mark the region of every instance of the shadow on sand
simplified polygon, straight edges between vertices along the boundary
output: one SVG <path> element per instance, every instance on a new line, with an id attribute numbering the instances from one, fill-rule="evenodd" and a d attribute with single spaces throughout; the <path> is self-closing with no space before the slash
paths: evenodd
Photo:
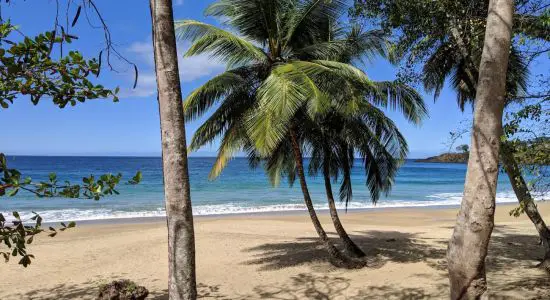
<path id="1" fill-rule="evenodd" d="M 243 250 L 249 253 L 251 259 L 242 263 L 258 266 L 258 271 L 264 272 L 304 265 L 310 266 L 312 271 L 291 276 L 285 282 L 268 285 L 256 285 L 249 294 L 230 297 L 224 293 L 224 287 L 219 285 L 198 284 L 198 294 L 200 299 L 214 299 L 218 300 L 237 299 L 277 299 L 284 300 L 307 299 L 321 300 L 336 299 L 356 300 L 363 299 L 444 299 L 448 297 L 447 284 L 438 284 L 429 288 L 406 288 L 390 285 L 374 286 L 364 281 L 364 288 L 350 290 L 351 279 L 331 275 L 332 268 L 328 262 L 326 254 L 315 238 L 300 238 L 289 242 L 269 243 Z M 511 291 L 524 291 L 530 294 L 523 299 L 550 299 L 550 277 L 543 272 L 532 268 L 543 254 L 536 235 L 517 234 L 503 226 L 498 226 L 494 231 L 487 261 L 489 284 L 493 299 L 513 299 L 505 294 Z M 445 252 L 447 241 L 442 239 L 430 239 L 422 236 L 422 233 L 406 233 L 394 231 L 367 231 L 354 234 L 352 238 L 371 258 L 368 268 L 383 268 L 386 262 L 409 263 L 423 262 L 434 269 L 434 274 L 429 277 L 441 283 L 446 275 Z M 77 285 L 60 284 L 52 289 L 31 291 L 25 294 L 14 294 L 12 299 L 93 299 L 97 293 L 97 282 Z M 160 300 L 168 298 L 166 290 L 152 292 L 148 299 Z M 338 238 L 332 238 L 333 242 L 340 247 Z M 514 272 L 506 272 L 513 268 Z M 139 282 L 146 286 L 147 282 Z"/>
<path id="2" fill-rule="evenodd" d="M 373 268 L 381 268 L 385 262 L 390 261 L 402 263 L 409 263 L 429 260 L 440 260 L 445 258 L 445 249 L 440 247 L 435 247 L 425 242 L 426 238 L 419 238 L 419 234 L 398 232 L 396 231 L 369 231 L 356 234 L 350 236 L 358 246 L 362 248 L 371 259 L 370 264 L 367 266 Z M 245 250 L 252 253 L 254 258 L 244 263 L 259 265 L 259 269 L 264 271 L 315 263 L 316 262 L 324 262 L 328 263 L 328 257 L 326 252 L 320 244 L 317 238 L 299 238 L 299 239 L 287 242 L 277 243 L 268 243 Z M 331 241 L 340 248 L 340 239 L 332 237 Z"/>

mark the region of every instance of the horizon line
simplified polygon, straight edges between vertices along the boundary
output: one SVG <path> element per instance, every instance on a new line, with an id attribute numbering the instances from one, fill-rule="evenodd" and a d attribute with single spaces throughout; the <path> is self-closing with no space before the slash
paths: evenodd
<path id="1" fill-rule="evenodd" d="M 5 154 L 6 157 L 85 157 L 94 158 L 98 157 L 111 158 L 161 158 L 163 157 L 160 155 L 46 155 L 24 154 Z M 188 156 L 188 158 L 214 158 L 217 156 Z M 422 159 L 423 157 L 409 157 L 404 160 Z M 232 158 L 248 158 L 245 156 L 236 156 Z M 304 156 L 304 158 L 312 158 L 308 156 Z M 360 158 L 355 158 L 358 159 Z"/>

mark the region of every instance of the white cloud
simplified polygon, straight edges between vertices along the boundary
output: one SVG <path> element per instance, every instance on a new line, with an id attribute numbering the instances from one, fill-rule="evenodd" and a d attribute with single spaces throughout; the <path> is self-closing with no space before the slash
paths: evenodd
<path id="1" fill-rule="evenodd" d="M 147 97 L 155 95 L 157 91 L 156 78 L 154 71 L 149 73 L 139 74 L 138 83 L 135 89 L 132 88 L 122 89 L 119 96 L 120 98 L 137 97 Z"/>
<path id="2" fill-rule="evenodd" d="M 128 47 L 127 51 L 137 56 L 140 61 L 145 62 L 151 66 L 155 65 L 154 64 L 154 55 L 153 51 L 152 42 L 134 42 Z"/>
<path id="3" fill-rule="evenodd" d="M 121 97 L 146 97 L 156 94 L 156 80 L 154 72 L 154 58 L 152 42 L 134 42 L 127 48 L 127 52 L 134 56 L 137 62 L 140 73 L 138 79 L 138 83 L 136 88 L 127 90 L 121 92 Z M 190 82 L 205 77 L 210 77 L 221 72 L 225 69 L 225 65 L 217 60 L 207 55 L 201 55 L 185 58 L 183 56 L 183 51 L 178 51 L 178 64 L 181 82 Z M 188 45 L 180 45 L 179 49 L 188 49 Z"/>
<path id="4" fill-rule="evenodd" d="M 187 58 L 179 58 L 179 65 L 180 79 L 184 82 L 189 82 L 199 78 L 204 77 L 222 72 L 226 67 L 218 61 L 209 57 L 210 56 L 201 55 Z"/>

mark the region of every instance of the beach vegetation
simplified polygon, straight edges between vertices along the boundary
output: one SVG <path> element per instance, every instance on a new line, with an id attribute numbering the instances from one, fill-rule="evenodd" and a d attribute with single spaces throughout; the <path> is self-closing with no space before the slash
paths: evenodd
<path id="1" fill-rule="evenodd" d="M 469 151 L 469 146 L 467 144 L 463 144 L 461 145 L 460 145 L 456 147 L 456 151 L 460 153 L 468 153 Z"/>
<path id="2" fill-rule="evenodd" d="M 328 95 L 334 103 L 327 111 L 312 118 L 306 114 L 300 114 L 297 129 L 309 157 L 308 174 L 313 177 L 321 173 L 324 181 L 330 215 L 334 226 L 348 255 L 364 258 L 365 253 L 354 243 L 345 230 L 339 218 L 332 189 L 332 182 L 340 182 L 339 199 L 347 207 L 353 197 L 353 189 L 351 183 L 351 173 L 356 157 L 360 158 L 365 174 L 365 185 L 370 192 L 370 200 L 375 204 L 382 194 L 389 194 L 397 170 L 405 158 L 408 151 L 407 143 L 395 124 L 382 110 L 388 106 L 387 101 L 402 101 L 411 103 L 409 110 L 403 110 L 404 117 L 417 126 L 427 114 L 421 98 L 412 88 L 398 82 L 382 82 L 372 81 L 372 83 L 381 93 L 373 93 L 368 90 L 358 91 L 351 88 L 344 89 L 336 87 Z M 352 25 L 351 30 L 345 33 L 350 44 L 349 50 L 345 54 L 332 58 L 340 62 L 352 64 L 366 58 L 372 58 L 369 54 L 374 53 L 383 58 L 386 53 L 386 41 L 378 30 L 365 31 L 356 25 Z M 272 183 L 277 186 L 281 176 L 288 176 L 290 185 L 294 180 L 294 158 L 286 154 L 293 151 L 286 148 L 289 144 L 283 142 L 269 157 L 265 164 Z M 340 29 L 334 28 L 330 37 L 337 37 Z"/>
<path id="3" fill-rule="evenodd" d="M 461 3 L 449 1 L 418 1 L 405 3 L 397 1 L 360 1 L 356 1 L 354 16 L 380 18 L 384 29 L 396 32 L 395 56 L 397 61 L 403 62 L 400 77 L 407 81 L 421 82 L 427 90 L 433 91 L 436 98 L 448 78 L 457 93 L 457 102 L 462 110 L 466 103 L 473 102 L 476 98 L 480 62 L 482 53 L 488 7 L 490 1 L 485 1 L 484 5 L 474 2 Z M 543 99 L 545 94 L 538 91 L 529 96 L 527 91 L 528 73 L 528 65 L 536 57 L 547 52 L 548 26 L 547 8 L 539 1 L 516 1 L 515 5 L 517 10 L 514 16 L 514 38 L 511 43 L 510 60 L 506 80 L 506 105 L 518 104 L 523 105 L 525 99 L 533 97 Z M 532 220 L 542 220 L 534 204 L 520 172 L 508 140 L 509 134 L 505 134 L 501 139 L 502 144 L 500 156 L 506 172 L 516 174 L 509 178 L 522 207 L 526 202 L 532 208 L 529 213 Z M 533 221 L 542 236 L 548 236 L 546 226 L 538 225 Z M 430 15 L 429 19 L 421 17 Z M 421 65 L 421 70 L 415 67 Z"/>
<path id="4" fill-rule="evenodd" d="M 107 47 L 99 53 L 97 58 L 86 59 L 78 50 L 70 50 L 64 53 L 63 46 L 66 50 L 77 37 L 69 32 L 56 21 L 53 30 L 46 31 L 33 37 L 25 35 L 18 27 L 0 14 L 0 109 L 7 109 L 16 102 L 27 97 L 35 106 L 43 99 L 48 99 L 61 109 L 68 105 L 73 106 L 91 99 L 110 98 L 117 103 L 119 88 L 109 89 L 100 84 L 94 83 L 94 79 L 100 75 L 103 51 L 119 55 L 110 42 L 110 36 L 107 37 Z M 21 191 L 33 194 L 39 198 L 48 198 L 55 197 L 89 199 L 99 200 L 103 196 L 119 194 L 117 188 L 122 178 L 121 174 L 104 174 L 97 176 L 92 175 L 83 178 L 81 183 L 76 184 L 66 181 L 60 181 L 55 173 L 50 173 L 47 180 L 36 181 L 25 176 L 18 169 L 8 167 L 8 160 L 4 154 L 0 153 L 0 196 L 14 197 Z M 20 256 L 19 264 L 27 267 L 35 256 L 28 252 L 27 245 L 31 244 L 38 233 L 46 232 L 53 238 L 58 232 L 74 227 L 75 222 L 61 223 L 59 228 L 50 227 L 46 230 L 42 227 L 43 219 L 39 214 L 35 213 L 27 219 L 16 211 L 9 216 L 0 215 L 0 244 L 7 248 L 0 248 L 0 253 L 7 263 L 11 257 Z M 142 173 L 138 171 L 128 184 L 138 184 L 141 180 Z M 73 19 L 72 26 L 78 21 L 81 6 Z M 99 14 L 92 1 L 88 1 L 92 10 Z"/>
<path id="5" fill-rule="evenodd" d="M 543 137 L 547 134 L 548 112 L 546 108 L 548 97 L 548 74 L 542 74 L 532 83 L 529 79 L 529 66 L 548 51 L 548 20 L 548 9 L 538 1 L 517 1 L 512 45 L 507 76 L 506 106 L 509 111 L 506 116 L 507 121 L 503 127 L 504 133 L 501 139 L 500 161 L 510 181 L 520 205 L 512 214 L 526 212 L 534 224 L 545 246 L 546 257 L 550 257 L 550 233 L 536 207 L 532 193 L 543 190 L 547 180 L 545 162 L 547 155 L 545 149 L 536 137 Z M 379 1 L 375 6 L 355 13 L 365 16 L 369 15 L 368 11 L 381 15 L 386 30 L 399 29 L 410 34 L 406 36 L 397 36 L 395 59 L 403 62 L 402 77 L 409 81 L 419 80 L 427 90 L 433 90 L 436 97 L 448 78 L 457 95 L 457 102 L 462 110 L 467 103 L 472 103 L 475 99 L 484 32 L 487 7 L 469 3 L 466 9 L 456 3 L 438 2 L 437 9 L 422 2 L 395 5 L 394 1 Z M 437 22 L 426 23 L 415 15 L 408 18 L 394 18 L 396 14 L 402 14 L 414 12 L 427 15 L 435 13 Z M 470 131 L 466 130 L 453 133 L 460 136 Z M 356 0 L 357 8 L 366 8 L 368 4 L 361 5 Z M 535 177 L 530 183 L 524 176 Z M 424 44 L 426 39 L 430 40 L 434 43 Z M 423 66 L 416 72 L 415 65 Z"/>
<path id="6" fill-rule="evenodd" d="M 184 107 L 187 121 L 197 119 L 212 108 L 217 107 L 213 113 L 195 133 L 190 144 L 190 150 L 195 150 L 220 138 L 221 143 L 210 177 L 217 177 L 233 156 L 241 150 L 247 154 L 251 167 L 257 167 L 263 159 L 268 160 L 268 171 L 277 182 L 281 174 L 299 180 L 305 203 L 315 228 L 334 265 L 346 267 L 356 267 L 354 263 L 338 251 L 329 240 L 315 212 L 306 181 L 303 155 L 309 154 L 304 129 L 306 120 L 317 122 L 334 112 L 345 112 L 357 121 L 365 117 L 361 129 L 371 144 L 363 143 L 365 156 L 371 155 L 383 143 L 374 139 L 385 138 L 383 124 L 373 124 L 376 120 L 369 115 L 381 112 L 375 106 L 402 111 L 409 120 L 419 121 L 425 113 L 421 97 L 412 89 L 398 82 L 374 82 L 362 71 L 350 63 L 352 59 L 357 61 L 384 53 L 384 38 L 379 31 L 363 31 L 358 27 L 346 26 L 337 20 L 348 10 L 344 1 L 258 1 L 215 1 L 206 9 L 206 15 L 221 18 L 227 30 L 194 20 L 175 21 L 178 38 L 193 42 L 184 56 L 191 56 L 205 53 L 226 63 L 229 70 L 213 78 L 190 94 L 185 100 Z M 378 166 L 369 158 L 365 163 L 369 169 L 369 183 L 375 191 L 384 187 L 385 177 L 392 173 L 382 165 Z"/>
<path id="7" fill-rule="evenodd" d="M 120 280 L 116 280 L 109 283 L 103 284 L 99 286 L 99 291 L 96 300 L 109 300 L 113 299 L 124 300 L 142 300 L 146 299 L 150 292 L 143 286 L 139 286 L 134 282 L 125 278 Z"/>
<path id="8" fill-rule="evenodd" d="M 77 199 L 98 200 L 104 196 L 120 194 L 116 188 L 120 183 L 122 175 L 104 174 L 97 178 L 92 175 L 83 178 L 81 184 L 75 184 L 67 181 L 59 182 L 55 173 L 50 173 L 47 181 L 34 181 L 29 177 L 23 177 L 20 171 L 9 167 L 5 155 L 0 153 L 0 196 L 14 197 L 20 191 L 31 193 L 39 198 L 48 198 L 57 197 Z M 47 230 L 42 226 L 43 218 L 36 212 L 27 219 L 22 217 L 17 211 L 13 211 L 11 216 L 5 216 L 0 212 L 0 244 L 4 245 L 5 249 L 0 248 L 0 254 L 7 263 L 11 256 L 15 257 L 20 256 L 19 263 L 26 268 L 30 264 L 35 255 L 28 253 L 27 245 L 32 243 L 36 235 L 47 231 L 50 238 L 67 229 L 75 227 L 75 222 L 61 223 L 59 229 L 49 226 Z M 139 172 L 127 184 L 138 184 L 141 179 L 141 172 Z"/>

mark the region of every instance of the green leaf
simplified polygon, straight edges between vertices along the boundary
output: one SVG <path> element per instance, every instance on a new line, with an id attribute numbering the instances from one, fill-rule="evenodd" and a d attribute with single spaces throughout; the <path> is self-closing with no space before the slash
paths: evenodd
<path id="1" fill-rule="evenodd" d="M 18 193 L 19 189 L 20 188 L 15 188 L 9 191 L 11 192 L 8 192 L 8 196 L 12 197 L 13 196 L 14 196 Z"/>
<path id="2" fill-rule="evenodd" d="M 22 266 L 26 267 L 31 264 L 31 260 L 29 256 L 30 255 L 24 255 L 19 262 L 19 264 L 24 265 Z"/>
<path id="3" fill-rule="evenodd" d="M 177 38 L 192 41 L 192 45 L 188 50 L 185 55 L 187 57 L 206 53 L 227 63 L 228 67 L 250 63 L 264 63 L 268 61 L 268 57 L 264 51 L 249 41 L 232 33 L 203 22 L 191 20 L 181 20 L 174 22 Z"/>
<path id="4" fill-rule="evenodd" d="M 142 172 L 140 171 L 138 171 L 134 177 L 128 182 L 131 184 L 139 184 L 141 182 L 142 178 Z"/>

